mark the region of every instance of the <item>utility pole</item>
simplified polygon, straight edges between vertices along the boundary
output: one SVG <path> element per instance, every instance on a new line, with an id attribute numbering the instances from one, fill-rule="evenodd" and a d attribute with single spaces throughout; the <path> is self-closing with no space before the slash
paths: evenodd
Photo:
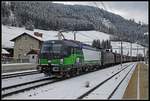
<path id="1" fill-rule="evenodd" d="M 74 31 L 74 40 L 76 40 L 76 35 L 77 31 Z"/>
<path id="2" fill-rule="evenodd" d="M 61 32 L 58 32 L 58 40 L 61 40 Z"/>
<path id="3" fill-rule="evenodd" d="M 63 38 L 64 39 L 65 39 L 64 35 L 61 33 L 64 31 L 59 31 L 57 35 L 55 36 L 58 37 L 58 40 L 62 40 L 62 36 Z"/>
<path id="4" fill-rule="evenodd" d="M 74 40 L 76 40 L 77 27 L 77 20 L 76 18 L 75 22 L 74 35 Z"/>
<path id="5" fill-rule="evenodd" d="M 146 64 L 146 62 L 145 51 L 145 46 L 143 52 L 144 50 L 144 60 Z"/>
<path id="6" fill-rule="evenodd" d="M 76 40 L 76 33 L 74 31 L 74 40 Z"/>
<path id="7" fill-rule="evenodd" d="M 138 44 L 137 46 L 137 62 L 138 60 Z"/>
<path id="8" fill-rule="evenodd" d="M 132 41 L 131 43 L 130 52 L 130 57 L 132 63 Z"/>
<path id="9" fill-rule="evenodd" d="M 122 38 L 121 41 L 121 68 L 122 66 L 122 57 L 123 53 L 122 46 Z"/>

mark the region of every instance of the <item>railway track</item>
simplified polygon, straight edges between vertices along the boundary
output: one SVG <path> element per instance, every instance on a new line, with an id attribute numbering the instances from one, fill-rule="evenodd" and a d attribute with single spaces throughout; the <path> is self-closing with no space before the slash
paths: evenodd
<path id="1" fill-rule="evenodd" d="M 15 77 L 29 75 L 38 74 L 39 72 L 35 70 L 36 71 L 31 71 L 18 73 L 8 74 L 3 74 L 1 78 L 2 79 L 12 78 Z"/>
<path id="2" fill-rule="evenodd" d="M 53 77 L 54 78 L 47 78 L 39 80 L 37 80 L 29 82 L 24 83 L 11 86 L 3 88 L 2 89 L 2 98 L 13 95 L 14 94 L 20 93 L 25 91 L 33 89 L 39 87 L 50 84 L 60 81 L 73 78 L 74 77 L 77 77 L 75 76 L 73 76 L 73 77 L 60 79 L 57 79 Z M 96 71 L 94 70 L 95 71 L 91 71 L 84 73 L 82 73 L 78 75 L 77 76 L 79 76 L 92 72 Z M 79 97 L 78 99 L 80 99 Z"/>
<path id="3" fill-rule="evenodd" d="M 108 98 L 109 100 L 111 98 L 118 88 L 128 75 L 132 69 L 132 68 L 131 68 L 121 81 L 119 83 L 111 93 Z M 135 65 L 131 66 L 133 67 Z"/>
<path id="4" fill-rule="evenodd" d="M 52 78 L 46 78 L 38 80 L 27 82 L 15 85 L 14 85 L 7 87 L 2 88 L 2 98 L 4 98 L 4 97 L 12 95 L 18 93 L 28 90 L 33 89 L 37 87 L 52 83 L 56 82 L 56 78 L 55 80 L 54 77 L 50 77 Z"/>
<path id="5" fill-rule="evenodd" d="M 42 80 L 38 80 L 24 83 L 11 86 L 2 88 L 2 98 L 13 95 L 14 94 L 20 93 L 25 91 L 39 87 L 50 84 L 60 81 L 72 78 L 74 77 L 70 77 L 71 78 L 64 78 L 60 79 L 48 78 Z M 87 73 L 82 73 L 82 74 L 76 76 L 81 76 L 82 75 Z M 76 77 L 75 75 L 74 78 L 75 77 Z M 52 81 L 49 81 L 50 80 Z"/>
<path id="6" fill-rule="evenodd" d="M 129 66 L 132 64 L 130 64 L 126 66 L 121 70 L 114 74 L 110 77 L 100 83 L 88 91 L 83 94 L 76 99 L 81 99 L 79 100 L 83 99 L 97 89 L 101 86 L 105 84 L 106 82 L 107 84 L 107 80 L 108 81 L 118 74 L 124 70 Z M 110 94 L 107 99 L 110 99 L 113 95 L 117 89 L 127 76 L 130 72 L 132 70 L 132 67 L 124 77 L 115 88 Z M 133 67 L 135 65 L 131 66 Z"/>

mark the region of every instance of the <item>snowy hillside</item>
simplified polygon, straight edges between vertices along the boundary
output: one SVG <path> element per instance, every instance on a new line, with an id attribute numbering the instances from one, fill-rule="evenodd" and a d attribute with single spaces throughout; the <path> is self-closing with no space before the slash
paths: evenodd
<path id="1" fill-rule="evenodd" d="M 26 28 L 31 28 L 47 30 L 61 30 L 63 29 L 71 31 L 74 30 L 82 31 L 93 30 L 97 30 L 101 32 L 110 33 L 108 34 L 114 35 L 114 32 L 118 36 L 124 37 L 126 41 L 131 41 L 136 42 L 138 39 L 138 42 L 144 45 L 148 46 L 148 42 L 149 42 L 148 36 L 146 36 L 142 33 L 148 32 L 148 25 L 146 24 L 140 24 L 131 19 L 128 20 L 120 16 L 113 13 L 107 11 L 103 9 L 92 6 L 84 5 L 67 5 L 56 3 L 49 1 L 42 2 L 40 1 L 33 2 L 25 1 L 20 2 L 16 1 L 3 1 L 2 3 L 1 12 L 2 10 L 1 16 L 1 20 L 2 24 L 6 25 L 19 26 L 26 26 Z M 93 4 L 93 1 L 88 4 Z M 120 33 L 124 33 L 123 35 Z"/>
<path id="2" fill-rule="evenodd" d="M 10 41 L 12 39 L 21 34 L 25 32 L 33 35 L 34 32 L 38 32 L 43 33 L 43 37 L 42 40 L 56 40 L 59 38 L 57 37 L 56 37 L 58 33 L 58 31 L 48 31 L 44 30 L 36 29 L 33 31 L 26 30 L 25 28 L 13 27 L 7 26 L 3 26 L 2 24 L 2 47 L 13 47 L 14 43 Z M 94 31 L 78 31 L 76 36 L 76 40 L 86 43 L 91 45 L 93 40 L 95 39 L 99 39 L 100 41 L 109 39 L 110 35 L 102 32 Z M 144 52 L 144 48 L 140 45 L 133 43 L 132 46 L 132 56 L 136 56 L 137 54 L 137 47 L 138 49 L 138 54 L 142 54 L 143 56 Z M 125 55 L 129 54 L 130 56 L 130 50 L 131 44 L 127 42 L 123 42 L 123 54 Z M 113 52 L 121 53 L 120 52 L 120 46 L 121 46 L 120 42 L 111 42 L 112 48 L 113 48 Z M 73 32 L 63 32 L 63 36 L 64 35 L 66 39 L 72 39 L 73 41 L 74 35 L 73 37 Z"/>
<path id="3" fill-rule="evenodd" d="M 33 32 L 38 32 L 43 33 L 43 40 L 56 40 L 59 38 L 55 36 L 58 34 L 58 31 L 49 31 L 37 29 L 34 29 L 34 31 L 31 31 L 27 30 L 24 28 L 15 27 L 5 26 L 2 25 L 2 46 L 9 47 L 13 47 L 13 42 L 9 41 L 12 39 L 21 34 L 25 32 L 31 34 L 35 33 Z M 102 42 L 102 40 L 106 40 L 109 39 L 110 35 L 102 32 L 94 31 L 78 31 L 76 36 L 76 40 L 89 44 L 91 44 L 94 39 L 100 39 Z M 63 36 L 64 35 L 66 39 L 72 39 L 73 41 L 74 35 L 73 37 L 73 32 L 63 32 Z"/>

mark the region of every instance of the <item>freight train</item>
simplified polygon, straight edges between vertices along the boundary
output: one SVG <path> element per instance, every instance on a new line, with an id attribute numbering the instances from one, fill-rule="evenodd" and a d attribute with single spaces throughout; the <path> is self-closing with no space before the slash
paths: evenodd
<path id="1" fill-rule="evenodd" d="M 106 51 L 94 48 L 91 46 L 78 41 L 63 39 L 65 40 L 51 40 L 43 42 L 42 49 L 40 50 L 39 59 L 37 69 L 38 71 L 45 74 L 46 75 L 52 75 L 58 77 L 68 77 L 80 74 L 81 73 L 94 70 L 103 68 L 107 67 L 111 65 L 120 64 L 121 62 L 121 55 L 110 51 Z M 137 57 L 132 57 L 123 55 L 122 58 L 122 63 L 128 62 L 132 60 L 133 61 L 137 61 Z M 142 60 L 141 58 L 140 60 Z"/>

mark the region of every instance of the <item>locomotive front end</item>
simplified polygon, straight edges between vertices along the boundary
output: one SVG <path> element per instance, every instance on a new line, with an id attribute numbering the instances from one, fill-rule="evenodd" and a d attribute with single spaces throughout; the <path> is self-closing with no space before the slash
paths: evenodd
<path id="1" fill-rule="evenodd" d="M 47 74 L 45 75 L 59 74 L 60 72 L 60 67 L 63 63 L 63 52 L 64 54 L 63 50 L 63 46 L 62 43 L 55 41 L 45 41 L 42 46 L 42 48 L 40 52 L 39 59 L 39 65 L 37 66 L 37 70 L 41 72 L 42 73 Z"/>

